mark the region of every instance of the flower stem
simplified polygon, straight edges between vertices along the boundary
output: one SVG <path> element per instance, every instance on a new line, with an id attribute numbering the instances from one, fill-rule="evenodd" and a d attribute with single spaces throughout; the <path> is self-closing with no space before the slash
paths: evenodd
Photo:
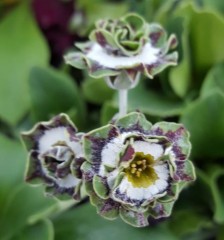
<path id="1" fill-rule="evenodd" d="M 120 89 L 119 92 L 119 117 L 120 117 L 124 116 L 127 112 L 127 104 L 128 94 L 128 90 L 126 89 Z"/>

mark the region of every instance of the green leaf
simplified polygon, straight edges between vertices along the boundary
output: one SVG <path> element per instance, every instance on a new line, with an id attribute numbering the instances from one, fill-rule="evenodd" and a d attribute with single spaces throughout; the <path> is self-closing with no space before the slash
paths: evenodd
<path id="1" fill-rule="evenodd" d="M 0 156 L 0 205 L 1 205 L 0 212 L 0 216 L 1 236 L 3 239 L 7 239 L 20 232 L 26 225 L 29 221 L 30 217 L 38 213 L 39 217 L 34 218 L 37 220 L 44 216 L 50 214 L 49 208 L 57 203 L 52 199 L 45 198 L 43 195 L 43 188 L 32 188 L 25 184 L 23 178 L 23 174 L 25 166 L 25 155 L 24 150 L 22 146 L 18 141 L 14 141 L 0 135 L 0 143 L 1 147 Z"/>
<path id="2" fill-rule="evenodd" d="M 66 112 L 70 113 L 71 117 L 75 117 L 75 124 L 81 126 L 85 119 L 85 106 L 77 86 L 76 87 L 75 81 L 65 74 L 56 70 L 50 68 L 46 68 L 34 67 L 31 72 L 29 81 L 30 85 L 30 91 L 32 103 L 33 103 L 32 108 L 35 121 L 39 121 L 48 120 L 54 115 L 58 114 L 62 112 Z"/>
<path id="3" fill-rule="evenodd" d="M 213 212 L 213 217 L 216 223 L 223 224 L 224 222 L 224 193 L 223 189 L 224 179 L 224 169 L 221 167 L 217 165 L 211 165 L 211 164 L 207 166 L 207 171 L 198 171 L 199 175 L 199 176 L 207 186 L 210 195 L 209 196 L 211 195 L 210 202 L 210 206 Z"/>
<path id="4" fill-rule="evenodd" d="M 214 9 L 216 11 L 221 11 L 219 12 L 224 13 L 224 1 L 220 0 L 202 0 L 200 5 L 201 5 L 201 7 L 209 9 Z"/>
<path id="5" fill-rule="evenodd" d="M 55 228 L 55 240 L 63 239 L 70 240 L 74 239 L 79 240 L 85 239 L 86 240 L 95 240 L 93 239 L 101 240 L 105 240 L 105 238 L 108 240 L 120 239 L 125 240 L 148 239 L 164 240 L 164 236 L 166 236 L 166 240 L 178 240 L 170 232 L 167 228 L 165 224 L 161 224 L 157 226 L 150 228 L 145 228 L 141 229 L 132 227 L 125 223 L 120 220 L 109 221 L 102 218 L 95 213 L 95 208 L 92 206 L 87 204 L 71 210 L 56 218 L 53 221 Z"/>
<path id="6" fill-rule="evenodd" d="M 12 124 L 16 124 L 24 115 L 30 106 L 30 100 L 28 92 L 28 82 L 27 82 L 30 69 L 37 64 L 42 66 L 47 64 L 49 57 L 48 48 L 34 21 L 30 7 L 28 5 L 27 1 L 21 1 L 21 4 L 13 10 L 4 18 L 0 24 L 0 67 L 1 76 L 0 87 L 0 94 L 1 98 L 0 105 L 0 117 Z"/>
<path id="7" fill-rule="evenodd" d="M 208 159 L 209 158 L 223 157 L 224 155 L 223 141 L 224 137 L 224 95 L 220 91 L 214 90 L 210 94 L 203 98 L 197 100 L 189 105 L 181 117 L 180 121 L 184 124 L 191 134 L 192 150 L 192 156 L 195 157 Z"/>
<path id="8" fill-rule="evenodd" d="M 201 89 L 201 94 L 200 92 L 201 97 L 205 97 L 208 94 L 215 89 L 220 90 L 224 93 L 224 63 L 220 63 L 212 68 L 208 73 L 204 81 L 203 85 Z"/>
<path id="9" fill-rule="evenodd" d="M 88 78 L 87 80 L 86 78 L 82 86 L 83 93 L 86 100 L 92 103 L 97 104 L 101 104 L 105 102 L 106 101 L 111 99 L 115 91 L 108 87 L 104 80 L 105 79 L 98 79 Z"/>
<path id="10" fill-rule="evenodd" d="M 190 55 L 189 57 L 190 52 L 188 34 L 189 36 L 189 27 L 188 29 L 189 23 L 189 19 L 186 17 L 182 20 L 183 30 L 181 37 L 181 41 L 182 47 L 183 57 L 181 61 L 177 67 L 173 68 L 170 69 L 170 74 L 169 79 L 171 86 L 176 94 L 180 97 L 184 97 L 186 94 L 189 88 L 191 80 Z M 179 18 L 174 19 L 177 21 L 178 19 Z"/>
<path id="11" fill-rule="evenodd" d="M 115 2 L 117 3 L 110 2 L 106 2 L 103 0 L 97 0 L 93 1 L 85 0 L 78 0 L 76 4 L 77 4 L 77 8 L 84 10 L 86 18 L 84 25 L 82 21 L 82 23 L 78 25 L 74 26 L 76 31 L 78 31 L 80 35 L 85 35 L 88 31 L 98 19 L 109 18 L 116 18 L 120 17 L 125 14 L 128 10 L 128 5 L 125 3 L 120 2 L 122 3 Z M 76 20 L 76 19 L 77 18 L 73 19 Z"/>
<path id="12" fill-rule="evenodd" d="M 199 231 L 206 227 L 210 227 L 211 225 L 210 221 L 209 220 L 206 216 L 203 216 L 200 212 L 195 209 L 191 209 L 185 210 L 184 209 L 176 212 L 175 213 L 168 223 L 171 230 L 181 239 L 186 235 L 188 234 L 188 235 Z"/>
<path id="13" fill-rule="evenodd" d="M 45 219 L 33 225 L 28 226 L 19 233 L 19 234 L 12 238 L 12 240 L 41 240 L 54 240 L 54 232 L 53 225 L 50 220 Z"/>
<path id="14" fill-rule="evenodd" d="M 104 103 L 101 110 L 100 117 L 100 121 L 102 125 L 104 125 L 108 123 L 113 118 L 116 113 L 118 113 L 118 107 L 114 102 L 108 101 Z"/>
<path id="15" fill-rule="evenodd" d="M 192 9 L 191 23 L 190 30 L 191 46 L 193 54 L 193 64 L 194 68 L 198 71 L 204 71 L 215 63 L 216 63 L 224 59 L 224 50 L 223 46 L 224 34 L 224 19 L 221 15 L 216 12 L 212 11 L 208 9 L 199 11 L 200 10 Z M 206 31 L 200 31 L 205 27 L 206 25 Z"/>

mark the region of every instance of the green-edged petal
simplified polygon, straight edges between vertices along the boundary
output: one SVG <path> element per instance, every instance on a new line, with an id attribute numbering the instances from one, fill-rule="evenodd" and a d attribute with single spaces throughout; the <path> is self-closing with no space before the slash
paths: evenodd
<path id="1" fill-rule="evenodd" d="M 153 208 L 148 211 L 150 211 L 150 215 L 154 218 L 157 219 L 165 217 L 169 217 L 171 215 L 172 211 L 175 201 L 170 201 L 172 202 L 168 202 L 160 203 L 162 202 L 157 202 Z"/>
<path id="2" fill-rule="evenodd" d="M 103 29 L 97 29 L 92 31 L 89 37 L 91 41 L 96 42 L 103 47 L 109 47 L 113 48 L 111 50 L 117 47 L 117 45 L 112 34 L 109 32 Z"/>
<path id="3" fill-rule="evenodd" d="M 164 136 L 168 138 L 168 139 L 172 144 L 172 149 L 175 155 L 176 159 L 176 161 L 182 161 L 186 160 L 189 156 L 191 149 L 191 144 L 189 140 L 189 133 L 182 124 L 173 123 L 165 122 L 161 122 L 154 124 L 151 130 L 151 134 L 158 136 Z"/>
<path id="4" fill-rule="evenodd" d="M 186 160 L 188 161 L 177 161 L 175 162 L 176 166 L 176 170 L 172 176 L 175 181 L 183 181 L 187 182 L 194 181 L 196 178 L 195 170 L 194 166 L 190 160 Z"/>
<path id="5" fill-rule="evenodd" d="M 122 220 L 131 225 L 135 227 L 144 227 L 149 225 L 148 220 L 149 213 L 148 212 L 140 213 L 125 209 L 126 208 L 121 208 L 120 211 L 120 216 L 122 219 Z"/>
<path id="6" fill-rule="evenodd" d="M 104 200 L 100 198 L 95 194 L 92 194 L 90 197 L 91 204 L 93 204 L 97 209 L 97 213 L 103 217 L 109 220 L 113 220 L 117 218 L 119 213 L 120 204 L 116 202 L 111 199 Z"/>
<path id="7" fill-rule="evenodd" d="M 123 117 L 118 119 L 115 123 L 118 128 L 119 128 L 121 132 L 134 132 L 136 131 L 140 133 L 145 134 L 149 133 L 150 129 L 151 129 L 152 125 L 145 117 L 142 113 L 134 112 L 132 112 Z"/>
<path id="8" fill-rule="evenodd" d="M 107 184 L 106 179 L 101 177 L 97 175 L 94 175 L 93 180 L 93 188 L 95 192 L 99 197 L 103 199 L 107 199 L 109 196 L 108 197 L 109 191 Z"/>

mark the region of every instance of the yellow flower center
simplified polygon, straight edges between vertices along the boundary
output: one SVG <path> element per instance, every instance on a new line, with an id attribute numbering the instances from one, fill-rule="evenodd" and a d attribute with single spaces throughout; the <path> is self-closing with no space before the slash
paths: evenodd
<path id="1" fill-rule="evenodd" d="M 134 158 L 130 164 L 128 168 L 124 169 L 129 182 L 131 182 L 134 187 L 141 187 L 146 188 L 153 184 L 158 178 L 158 176 L 153 167 L 155 162 L 155 161 L 152 155 L 148 154 L 145 155 L 145 154 L 141 152 L 137 152 Z"/>

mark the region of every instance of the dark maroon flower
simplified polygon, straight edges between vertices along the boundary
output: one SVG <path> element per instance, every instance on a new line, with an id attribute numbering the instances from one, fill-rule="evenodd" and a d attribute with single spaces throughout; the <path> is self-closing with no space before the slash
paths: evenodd
<path id="1" fill-rule="evenodd" d="M 51 62 L 53 65 L 57 65 L 62 61 L 62 56 L 66 50 L 73 44 L 75 38 L 74 34 L 70 33 L 68 28 L 69 22 L 74 12 L 74 1 L 51 0 L 45 1 L 47 0 L 33 0 L 32 5 L 35 16 L 39 25 L 49 44 L 51 51 Z"/>

